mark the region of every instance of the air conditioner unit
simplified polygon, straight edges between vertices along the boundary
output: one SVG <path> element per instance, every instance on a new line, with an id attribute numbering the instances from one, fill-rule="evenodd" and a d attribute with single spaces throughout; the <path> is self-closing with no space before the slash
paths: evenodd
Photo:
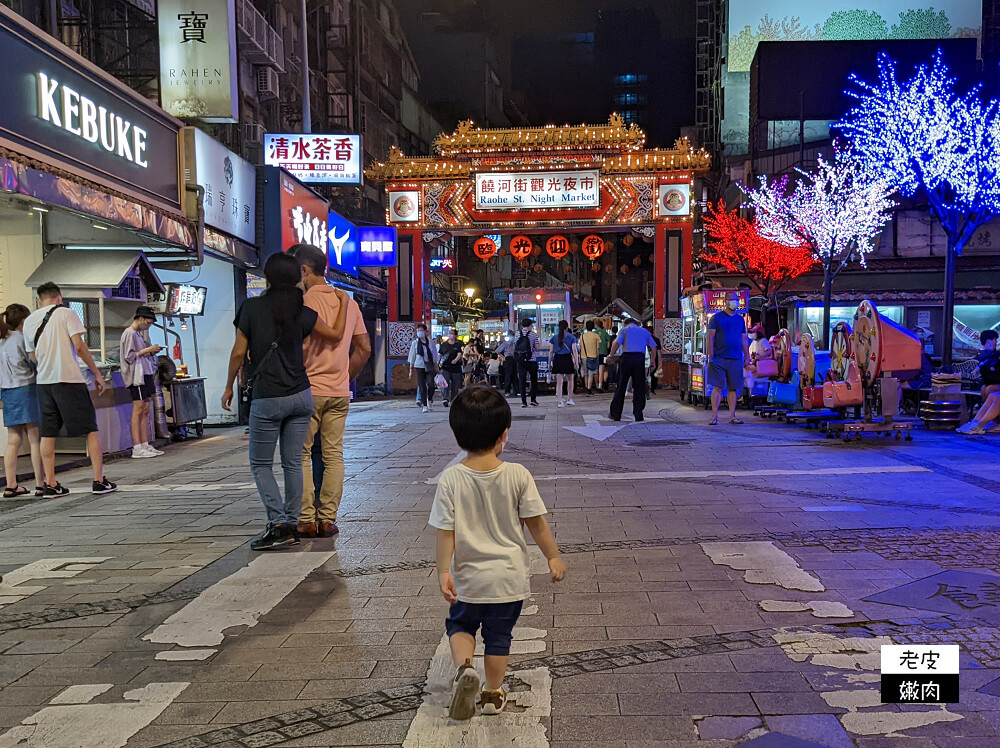
<path id="1" fill-rule="evenodd" d="M 253 145 L 259 145 L 263 143 L 265 132 L 265 130 L 263 126 L 259 124 L 244 124 L 244 128 L 243 132 L 245 143 Z"/>
<path id="2" fill-rule="evenodd" d="M 256 70 L 257 80 L 257 91 L 261 101 L 273 100 L 279 98 L 279 77 L 277 72 L 271 67 L 261 67 Z"/>

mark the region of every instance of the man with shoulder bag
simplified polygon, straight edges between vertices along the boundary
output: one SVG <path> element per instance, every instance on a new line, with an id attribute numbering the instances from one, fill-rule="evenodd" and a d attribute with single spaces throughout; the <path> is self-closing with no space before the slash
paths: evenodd
<path id="1" fill-rule="evenodd" d="M 42 415 L 40 428 L 42 461 L 46 482 L 55 478 L 55 439 L 64 432 L 67 437 L 86 437 L 87 449 L 93 469 L 92 494 L 105 494 L 117 490 L 117 485 L 103 477 L 103 450 L 96 420 L 96 413 L 89 389 L 79 365 L 81 358 L 94 377 L 96 394 L 101 396 L 106 390 L 105 381 L 85 342 L 86 328 L 76 313 L 64 306 L 60 288 L 54 283 L 48 282 L 38 286 L 37 293 L 40 307 L 25 320 L 23 330 L 27 352 L 33 354 L 38 367 L 37 378 L 39 402 Z M 71 492 L 57 482 L 53 485 L 45 482 L 44 497 L 51 498 L 67 495 Z"/>

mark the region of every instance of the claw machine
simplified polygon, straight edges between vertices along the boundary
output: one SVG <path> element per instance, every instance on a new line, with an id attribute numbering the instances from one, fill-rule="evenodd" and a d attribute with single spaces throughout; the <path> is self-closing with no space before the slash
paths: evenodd
<path id="1" fill-rule="evenodd" d="M 539 365 L 539 381 L 547 381 L 549 377 L 548 364 L 549 340 L 557 333 L 559 322 L 565 319 L 572 327 L 571 304 L 571 294 L 568 288 L 551 287 L 547 288 L 510 288 L 508 298 L 510 327 L 514 332 L 516 338 L 520 331 L 520 323 L 522 319 L 529 317 L 535 321 L 535 330 L 539 336 L 540 348 L 535 358 Z"/>
<path id="2" fill-rule="evenodd" d="M 716 288 L 692 292 L 683 296 L 681 300 L 683 322 L 682 333 L 682 353 L 680 367 L 680 399 L 693 404 L 706 402 L 711 390 L 707 384 L 707 343 L 708 325 L 713 315 L 724 309 L 728 295 L 735 293 L 740 294 L 740 304 L 736 312 L 744 317 L 749 329 L 749 290 Z"/>

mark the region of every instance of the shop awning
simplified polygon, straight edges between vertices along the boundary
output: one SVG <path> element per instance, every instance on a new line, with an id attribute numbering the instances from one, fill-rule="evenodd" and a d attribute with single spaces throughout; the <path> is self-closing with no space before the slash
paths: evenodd
<path id="1" fill-rule="evenodd" d="M 55 282 L 67 296 L 70 289 L 94 292 L 103 289 L 118 288 L 135 267 L 148 292 L 166 293 L 165 287 L 142 252 L 130 250 L 77 250 L 55 249 L 46 257 L 24 284 L 30 288 L 36 288 L 45 282 Z"/>

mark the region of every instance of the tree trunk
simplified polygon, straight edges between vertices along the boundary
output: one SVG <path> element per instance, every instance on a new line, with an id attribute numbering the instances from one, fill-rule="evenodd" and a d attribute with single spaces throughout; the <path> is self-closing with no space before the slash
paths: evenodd
<path id="1" fill-rule="evenodd" d="M 955 280 L 958 248 L 955 239 L 949 234 L 946 256 L 944 290 L 943 325 L 942 346 L 942 365 L 945 370 L 949 370 L 953 357 Z"/>
<path id="2" fill-rule="evenodd" d="M 832 293 L 832 284 L 833 278 L 830 266 L 824 267 L 824 277 L 823 316 L 821 340 L 815 346 L 817 350 L 829 350 L 831 337 L 830 336 L 831 311 Z"/>

